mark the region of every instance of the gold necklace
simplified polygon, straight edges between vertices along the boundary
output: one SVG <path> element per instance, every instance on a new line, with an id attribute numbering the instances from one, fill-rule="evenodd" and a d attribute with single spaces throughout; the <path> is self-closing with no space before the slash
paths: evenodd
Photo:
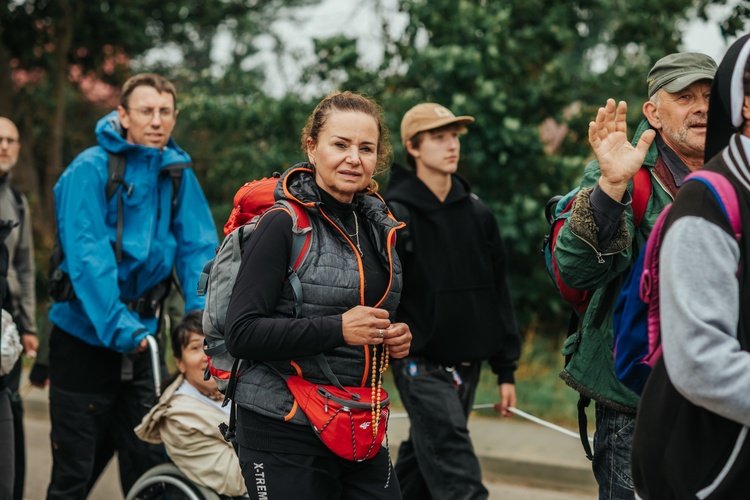
<path id="1" fill-rule="evenodd" d="M 358 218 L 357 214 L 354 210 L 352 213 L 354 217 L 355 221 L 355 233 L 353 234 L 349 234 L 347 230 L 347 232 L 348 236 L 356 239 L 356 246 L 360 254 L 360 256 L 364 256 L 360 245 L 359 233 Z"/>

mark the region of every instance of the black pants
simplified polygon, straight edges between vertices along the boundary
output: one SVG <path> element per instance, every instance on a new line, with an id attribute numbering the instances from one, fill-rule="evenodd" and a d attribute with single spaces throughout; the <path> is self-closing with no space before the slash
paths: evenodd
<path id="1" fill-rule="evenodd" d="M 13 417 L 11 412 L 10 395 L 10 391 L 7 387 L 0 389 L 0 500 L 10 500 L 13 494 L 14 476 L 14 450 L 13 427 Z"/>
<path id="2" fill-rule="evenodd" d="M 149 444 L 140 440 L 133 431 L 156 401 L 150 354 L 145 352 L 133 358 L 132 380 L 118 382 L 107 392 L 87 392 L 88 386 L 79 391 L 58 387 L 69 382 L 61 372 L 64 367 L 73 370 L 81 367 L 71 366 L 70 359 L 64 360 L 57 357 L 61 353 L 50 350 L 50 408 L 53 469 L 47 495 L 47 499 L 85 499 L 116 450 L 118 457 L 120 477 L 123 494 L 127 493 L 138 478 L 150 468 L 167 460 L 162 446 Z M 106 378 L 107 374 L 102 375 L 93 370 L 89 375 L 92 379 L 91 384 L 96 384 L 96 377 Z M 118 364 L 114 369 L 119 373 L 120 368 Z M 94 363 L 89 363 L 86 367 L 90 369 Z"/>
<path id="3" fill-rule="evenodd" d="M 301 498 L 308 500 L 401 500 L 401 492 L 387 451 L 384 447 L 371 459 L 360 462 L 353 462 L 336 457 L 324 457 L 284 453 L 263 452 L 240 446 L 238 452 L 243 475 L 250 499 L 261 499 L 275 500 Z"/>
<path id="4" fill-rule="evenodd" d="M 22 400 L 19 393 L 20 382 L 22 367 L 22 358 L 19 358 L 10 373 L 2 378 L 5 385 L 10 390 L 10 395 L 9 399 L 12 418 L 12 438 L 14 450 L 13 457 L 14 461 L 13 500 L 22 500 L 24 491 L 25 473 L 26 460 L 25 453 L 25 439 L 23 421 L 23 416 L 24 412 Z"/>
<path id="5" fill-rule="evenodd" d="M 404 498 L 410 500 L 434 500 L 487 499 L 488 492 L 482 483 L 480 464 L 474 452 L 467 425 L 475 394 L 482 363 L 447 368 L 423 358 L 409 357 L 393 361 L 394 378 L 402 401 L 410 419 L 409 438 L 401 443 L 395 468 Z"/>

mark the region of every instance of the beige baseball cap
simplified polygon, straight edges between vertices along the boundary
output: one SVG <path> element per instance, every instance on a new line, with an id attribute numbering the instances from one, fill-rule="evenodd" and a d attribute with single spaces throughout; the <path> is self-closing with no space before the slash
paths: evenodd
<path id="1" fill-rule="evenodd" d="M 451 124 L 466 125 L 474 122 L 474 118 L 470 116 L 456 116 L 448 109 L 436 103 L 422 103 L 411 108 L 404 116 L 401 122 L 401 132 L 402 144 L 406 146 L 407 141 L 414 137 L 418 133 L 442 127 Z"/>

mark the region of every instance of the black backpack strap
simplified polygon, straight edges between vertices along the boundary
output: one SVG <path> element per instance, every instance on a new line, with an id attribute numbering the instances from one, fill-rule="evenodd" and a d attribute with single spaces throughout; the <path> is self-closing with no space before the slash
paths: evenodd
<path id="1" fill-rule="evenodd" d="M 577 403 L 578 413 L 579 436 L 587 458 L 593 461 L 593 456 L 588 438 L 588 433 L 586 409 L 591 404 L 591 399 L 581 394 Z"/>
<path id="2" fill-rule="evenodd" d="M 225 397 L 221 407 L 231 404 L 228 425 L 223 422 L 218 425 L 218 426 L 222 435 L 227 442 L 233 443 L 236 435 L 236 403 L 232 401 L 236 390 L 237 378 L 237 372 L 239 371 L 240 359 L 236 357 L 230 372 L 230 377 L 225 394 Z M 205 380 L 208 380 L 208 370 L 206 372 Z M 225 351 L 226 349 L 222 343 Z"/>
<path id="3" fill-rule="evenodd" d="M 122 191 L 126 188 L 128 196 L 132 193 L 133 185 L 128 186 L 124 179 L 124 175 L 126 167 L 126 160 L 124 155 L 120 154 L 115 154 L 108 151 L 108 178 L 105 187 L 106 200 L 110 200 L 116 192 L 118 195 L 117 210 L 118 208 L 117 224 L 117 233 L 115 249 L 116 259 L 117 263 L 121 263 L 122 257 L 123 210 Z M 124 189 L 119 189 L 121 185 Z"/>
<path id="4" fill-rule="evenodd" d="M 132 186 L 129 188 L 125 182 L 124 177 L 126 166 L 126 160 L 124 155 L 120 154 L 116 154 L 108 151 L 108 174 L 107 183 L 105 186 L 105 191 L 106 199 L 109 200 L 113 197 L 121 185 L 130 190 L 132 190 Z"/>
<path id="5" fill-rule="evenodd" d="M 18 191 L 12 187 L 9 188 L 14 198 L 16 205 L 19 227 L 19 231 L 22 232 L 25 219 L 25 209 L 22 194 Z"/>
<path id="6" fill-rule="evenodd" d="M 183 173 L 186 168 L 191 168 L 191 163 L 187 162 L 180 163 L 176 163 L 163 168 L 160 173 L 163 175 L 168 175 L 170 178 L 172 186 L 171 194 L 172 208 L 172 214 L 176 213 L 177 206 L 177 202 L 183 176 Z"/>

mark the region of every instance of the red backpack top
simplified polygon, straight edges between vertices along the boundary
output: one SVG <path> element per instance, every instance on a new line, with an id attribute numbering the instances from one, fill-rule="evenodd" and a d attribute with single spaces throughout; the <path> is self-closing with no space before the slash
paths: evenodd
<path id="1" fill-rule="evenodd" d="M 237 228 L 246 224 L 254 217 L 262 213 L 275 203 L 274 192 L 279 181 L 280 175 L 275 172 L 272 177 L 247 182 L 238 190 L 234 197 L 233 202 L 234 207 L 224 227 L 224 234 L 227 235 Z"/>

